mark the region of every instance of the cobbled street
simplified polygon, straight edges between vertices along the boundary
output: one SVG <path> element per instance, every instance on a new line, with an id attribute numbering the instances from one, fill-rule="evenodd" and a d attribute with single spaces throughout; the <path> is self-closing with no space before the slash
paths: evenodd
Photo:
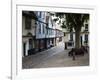
<path id="1" fill-rule="evenodd" d="M 24 57 L 22 60 L 22 65 L 23 69 L 38 68 L 43 68 L 58 67 L 65 67 L 80 66 L 88 66 L 89 64 L 89 54 L 87 53 L 83 56 L 76 56 L 76 60 L 74 61 L 71 59 L 73 58 L 68 56 L 68 51 L 69 53 L 70 49 L 64 50 L 64 46 L 63 42 L 60 42 L 58 45 L 49 49 L 35 54 L 30 56 Z"/>

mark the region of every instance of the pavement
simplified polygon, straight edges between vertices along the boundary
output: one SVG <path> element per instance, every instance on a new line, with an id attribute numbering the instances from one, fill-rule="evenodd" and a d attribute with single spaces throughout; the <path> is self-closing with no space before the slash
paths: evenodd
<path id="1" fill-rule="evenodd" d="M 24 69 L 39 68 L 44 68 L 59 67 L 67 67 L 82 66 L 89 66 L 89 53 L 87 53 L 83 56 L 79 55 L 81 56 L 76 56 L 76 60 L 74 61 L 71 59 L 73 58 L 68 56 L 68 51 L 69 53 L 70 49 L 64 50 L 64 43 L 62 42 L 61 41 L 58 45 L 47 50 L 37 53 L 37 54 L 25 57 L 22 59 L 22 68 Z"/>

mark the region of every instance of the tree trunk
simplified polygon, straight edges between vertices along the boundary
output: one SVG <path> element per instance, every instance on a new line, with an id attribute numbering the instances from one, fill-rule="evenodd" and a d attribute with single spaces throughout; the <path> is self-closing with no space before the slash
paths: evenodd
<path id="1" fill-rule="evenodd" d="M 80 34 L 81 28 L 79 28 L 75 30 L 75 48 L 80 48 L 81 44 L 80 46 Z"/>

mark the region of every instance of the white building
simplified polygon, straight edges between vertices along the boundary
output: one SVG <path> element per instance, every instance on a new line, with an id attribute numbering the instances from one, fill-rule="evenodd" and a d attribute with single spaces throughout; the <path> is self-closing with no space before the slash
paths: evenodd
<path id="1" fill-rule="evenodd" d="M 88 45 L 89 47 L 89 21 L 85 22 L 84 21 L 84 26 L 82 26 L 80 36 L 80 42 L 81 46 L 84 45 Z M 73 47 L 75 47 L 75 32 L 74 28 L 72 33 L 71 34 L 68 30 L 67 32 L 67 29 L 63 29 L 63 31 L 65 34 L 64 38 L 64 42 L 70 42 L 68 43 L 73 42 Z M 69 45 L 70 45 L 70 44 L 69 43 Z M 71 43 L 71 45 L 72 45 L 72 44 Z"/>
<path id="2" fill-rule="evenodd" d="M 36 23 L 35 19 L 36 17 L 35 13 L 27 11 L 23 11 L 22 14 L 22 56 L 25 56 L 30 55 L 29 50 L 36 48 L 35 47 L 35 32 L 36 24 L 34 23 Z"/>

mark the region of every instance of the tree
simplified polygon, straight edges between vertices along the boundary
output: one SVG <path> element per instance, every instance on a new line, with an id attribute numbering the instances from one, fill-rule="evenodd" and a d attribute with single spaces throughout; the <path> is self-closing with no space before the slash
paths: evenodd
<path id="1" fill-rule="evenodd" d="M 72 28 L 74 28 L 75 32 L 75 48 L 80 48 L 80 34 L 81 28 L 84 24 L 85 21 L 89 20 L 89 14 L 73 13 L 56 13 L 56 16 L 60 18 L 60 19 L 63 18 L 65 18 L 66 22 L 65 20 L 66 23 L 66 28 L 70 29 L 71 32 Z M 65 25 L 63 26 L 64 28 L 65 26 Z M 65 16 L 66 17 L 64 17 L 64 16 Z"/>

